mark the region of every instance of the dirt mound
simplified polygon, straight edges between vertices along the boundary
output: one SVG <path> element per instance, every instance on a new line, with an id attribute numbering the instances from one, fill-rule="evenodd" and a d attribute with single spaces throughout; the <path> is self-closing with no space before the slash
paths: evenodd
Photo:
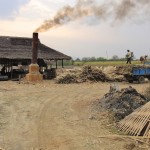
<path id="1" fill-rule="evenodd" d="M 110 111 L 113 115 L 115 120 L 118 121 L 122 119 L 126 116 L 133 112 L 134 110 L 143 105 L 149 100 L 145 98 L 145 97 L 136 91 L 136 89 L 129 87 L 130 88 L 126 88 L 119 90 L 121 91 L 110 92 L 106 94 L 105 95 L 102 99 L 98 100 L 98 104 L 96 104 L 99 109 L 104 110 L 104 109 Z"/>

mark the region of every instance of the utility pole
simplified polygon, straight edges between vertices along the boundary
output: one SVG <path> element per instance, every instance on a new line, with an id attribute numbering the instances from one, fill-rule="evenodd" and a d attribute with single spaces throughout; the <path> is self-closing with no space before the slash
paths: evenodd
<path id="1" fill-rule="evenodd" d="M 107 59 L 108 61 L 108 54 L 106 49 L 106 53 Z"/>

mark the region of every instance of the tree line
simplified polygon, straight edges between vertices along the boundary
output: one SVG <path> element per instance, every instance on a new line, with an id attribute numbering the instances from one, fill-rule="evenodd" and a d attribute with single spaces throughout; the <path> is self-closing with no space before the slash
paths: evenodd
<path id="1" fill-rule="evenodd" d="M 112 56 L 112 58 L 106 59 L 108 58 L 100 57 L 95 58 L 97 57 L 84 57 L 80 59 L 81 58 L 77 58 L 73 61 L 77 61 L 88 62 L 92 62 L 105 61 L 115 61 L 126 60 L 126 58 L 119 58 L 117 55 L 113 55 L 115 56 Z"/>

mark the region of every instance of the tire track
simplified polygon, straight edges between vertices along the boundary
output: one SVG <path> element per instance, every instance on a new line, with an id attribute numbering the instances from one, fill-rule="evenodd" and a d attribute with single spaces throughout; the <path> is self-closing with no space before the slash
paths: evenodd
<path id="1" fill-rule="evenodd" d="M 37 125 L 38 143 L 39 150 L 40 149 L 45 150 L 49 149 L 52 150 L 52 148 L 57 149 L 59 149 L 59 146 L 64 147 L 64 145 L 66 145 L 70 144 L 71 138 L 67 135 L 69 134 L 67 131 L 67 133 L 60 127 L 64 127 L 64 130 L 67 126 L 68 128 L 68 121 L 66 121 L 65 115 L 68 115 L 68 112 L 70 115 L 70 111 L 72 111 L 70 107 L 68 107 L 68 102 L 70 106 L 70 103 L 73 101 L 69 98 L 73 98 L 73 100 L 76 96 L 76 93 L 75 95 L 74 90 L 63 87 L 60 91 L 59 89 L 59 93 L 55 92 L 52 94 L 56 93 L 55 96 L 51 97 L 47 102 L 43 103 L 43 107 L 38 109 L 40 113 L 38 118 Z M 49 132 L 50 133 L 49 136 L 46 130 L 49 122 L 51 123 Z M 52 130 L 56 130 L 56 133 L 55 135 L 54 131 Z M 70 93 L 67 95 L 63 93 L 65 93 Z M 49 139 L 51 139 L 51 140 L 49 143 Z M 70 128 L 71 132 L 73 131 Z M 50 122 L 49 120 L 50 118 Z"/>
<path id="2" fill-rule="evenodd" d="M 38 122 L 37 126 L 38 125 L 37 129 L 38 135 L 38 145 L 39 149 L 46 149 L 45 142 L 47 141 L 44 128 L 46 120 L 48 108 L 49 110 L 52 106 L 53 102 L 55 102 L 57 97 L 61 96 L 59 93 L 59 95 L 52 97 L 48 102 L 44 103 L 44 105 L 40 112 L 41 112 L 39 116 Z"/>

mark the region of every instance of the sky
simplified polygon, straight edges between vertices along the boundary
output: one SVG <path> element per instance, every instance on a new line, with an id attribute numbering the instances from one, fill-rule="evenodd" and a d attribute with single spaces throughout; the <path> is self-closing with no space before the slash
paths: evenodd
<path id="1" fill-rule="evenodd" d="M 117 20 L 110 12 L 105 16 L 102 15 L 97 17 L 92 15 L 80 18 L 78 15 L 77 19 L 73 19 L 62 24 L 58 26 L 51 28 L 44 32 L 39 32 L 39 38 L 42 43 L 50 47 L 74 58 L 91 57 L 99 57 L 112 58 L 115 54 L 121 58 L 125 57 L 127 49 L 131 50 L 134 54 L 137 59 L 143 55 L 150 55 L 150 17 L 149 4 L 148 0 L 142 0 L 141 4 L 138 4 L 138 9 L 136 10 L 132 7 L 127 8 L 126 15 L 120 18 L 119 18 L 122 13 L 120 10 L 124 10 L 124 6 L 120 6 Z M 54 19 L 52 18 L 56 16 L 57 12 L 65 6 L 75 7 L 77 2 L 76 0 L 54 0 L 56 1 L 48 0 L 0 0 L 0 36 L 9 36 L 28 37 L 32 37 L 32 33 L 40 26 L 42 25 L 45 20 Z M 111 10 L 112 8 L 111 2 L 116 2 L 117 5 L 120 0 L 108 0 L 104 6 L 105 0 L 87 0 L 91 3 L 95 1 L 97 2 L 96 5 L 102 6 L 104 10 Z M 86 0 L 77 0 L 81 3 Z M 127 7 L 129 5 L 123 4 Z M 122 0 L 125 1 L 131 1 L 129 0 Z M 136 2 L 137 0 L 132 0 Z M 132 8 L 134 9 L 131 11 Z"/>

